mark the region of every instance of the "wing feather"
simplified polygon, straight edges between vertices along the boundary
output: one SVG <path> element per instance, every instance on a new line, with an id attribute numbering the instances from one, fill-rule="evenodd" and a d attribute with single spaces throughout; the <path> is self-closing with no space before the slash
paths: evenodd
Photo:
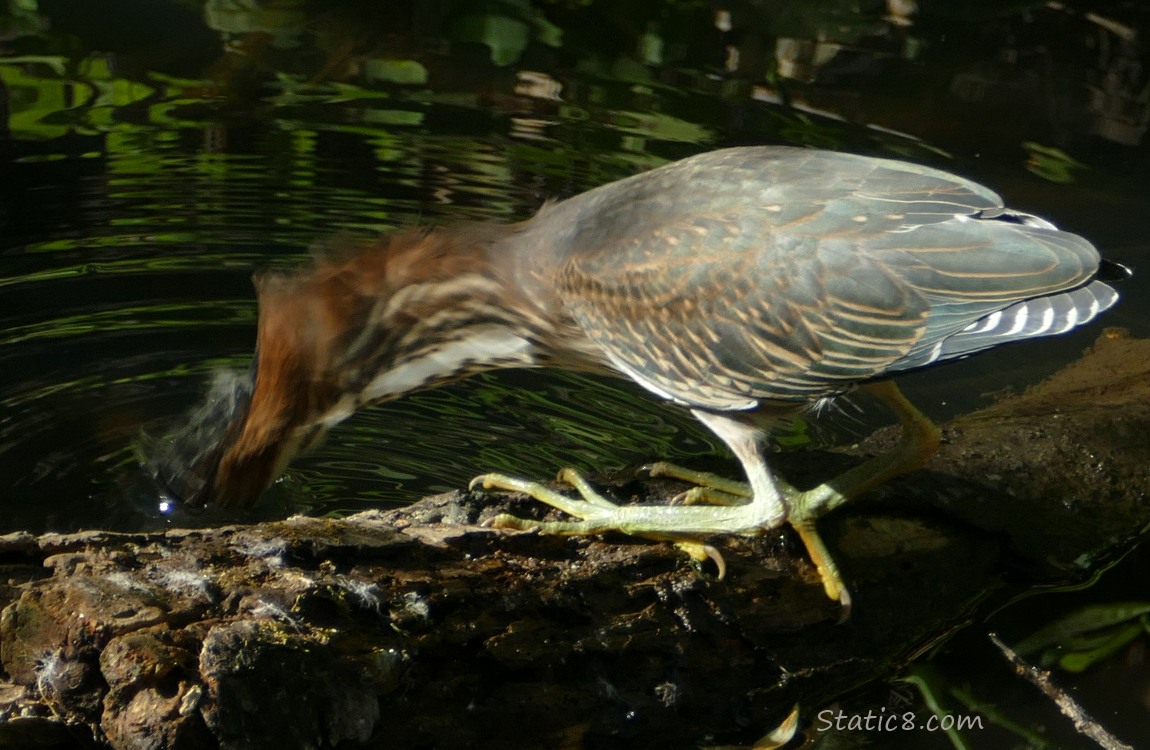
<path id="1" fill-rule="evenodd" d="M 1088 242 L 1042 221 L 1013 221 L 996 194 L 980 185 L 933 169 L 899 162 L 791 148 L 741 148 L 712 152 L 609 185 L 546 209 L 566 216 L 551 226 L 578 224 L 555 243 L 565 254 L 554 282 L 566 313 L 599 345 L 614 366 L 660 394 L 697 407 L 745 410 L 764 400 L 809 400 L 843 391 L 854 383 L 1020 338 L 1050 333 L 1086 320 L 1109 303 L 1099 284 L 1086 286 L 1099 266 L 1098 254 Z M 1058 311 L 1046 326 L 1039 325 L 1043 303 Z M 1016 332 L 1003 320 L 1021 315 L 1028 319 Z M 1092 292 L 1065 295 L 1081 287 Z"/>

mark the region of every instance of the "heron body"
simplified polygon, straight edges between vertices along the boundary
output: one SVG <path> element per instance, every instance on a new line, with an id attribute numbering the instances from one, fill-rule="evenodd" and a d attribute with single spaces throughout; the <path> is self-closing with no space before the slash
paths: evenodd
<path id="1" fill-rule="evenodd" d="M 893 392 L 883 391 L 913 437 L 894 456 L 880 457 L 814 490 L 799 492 L 774 478 L 760 452 L 760 439 L 775 419 L 864 384 L 1020 339 L 1059 333 L 1088 322 L 1118 299 L 1112 288 L 1096 278 L 1101 260 L 1090 243 L 1043 220 L 1006 209 L 995 192 L 960 177 L 910 163 L 786 147 L 749 147 L 704 153 L 546 206 L 525 223 L 399 233 L 355 250 L 329 254 L 304 273 L 259 277 L 260 314 L 254 389 L 223 437 L 205 498 L 226 505 L 252 504 L 295 455 L 356 409 L 493 368 L 549 366 L 613 373 L 629 378 L 655 395 L 688 408 L 729 446 L 748 475 L 747 499 L 731 507 L 615 506 L 600 497 L 569 501 L 529 489 L 580 520 L 541 527 L 562 533 L 593 533 L 611 529 L 680 541 L 717 533 L 760 534 L 789 520 L 804 536 L 832 597 L 846 600 L 839 574 L 814 530 L 814 519 L 847 498 L 925 461 L 933 430 Z M 486 477 L 486 485 L 519 486 L 507 478 Z"/>

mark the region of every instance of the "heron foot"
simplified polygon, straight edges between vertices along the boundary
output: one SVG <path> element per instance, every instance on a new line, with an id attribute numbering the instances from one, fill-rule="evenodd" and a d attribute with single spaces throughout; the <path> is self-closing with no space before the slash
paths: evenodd
<path id="1" fill-rule="evenodd" d="M 488 522 L 491 527 L 535 531 L 557 535 L 594 535 L 613 531 L 656 540 L 672 541 L 697 561 L 711 560 L 716 564 L 720 578 L 725 575 L 726 565 L 719 551 L 699 538 L 722 533 L 749 536 L 764 534 L 773 527 L 757 516 L 757 507 L 747 500 L 750 492 L 740 483 L 668 464 L 656 464 L 648 469 L 654 475 L 706 481 L 705 490 L 717 490 L 710 484 L 718 484 L 721 495 L 743 501 L 739 504 L 683 506 L 657 505 L 619 505 L 597 492 L 578 471 L 569 468 L 559 471 L 558 479 L 574 487 L 580 497 L 570 497 L 541 483 L 500 474 L 486 474 L 473 479 L 468 488 L 499 489 L 524 493 L 577 519 L 573 521 L 537 521 L 502 513 Z M 850 598 L 837 567 L 814 525 L 821 502 L 803 502 L 806 495 L 785 484 L 788 497 L 799 512 L 788 519 L 798 532 L 821 578 L 828 597 L 849 608 Z M 705 493 L 708 500 L 717 496 Z"/>
<path id="2" fill-rule="evenodd" d="M 831 600 L 840 602 L 843 608 L 843 619 L 849 616 L 851 600 L 840 571 L 816 527 L 816 521 L 820 516 L 843 503 L 846 499 L 829 482 L 807 491 L 799 491 L 776 475 L 774 480 L 786 499 L 788 510 L 787 520 L 799 535 L 819 575 L 827 595 Z M 667 462 L 660 461 L 641 467 L 652 477 L 664 476 L 690 482 L 696 485 L 675 498 L 686 504 L 736 505 L 750 502 L 753 493 L 747 483 L 729 479 L 715 474 L 691 469 Z"/>
<path id="3" fill-rule="evenodd" d="M 695 561 L 703 563 L 709 560 L 716 566 L 716 577 L 720 580 L 726 576 L 726 563 L 720 552 L 713 546 L 690 538 L 691 534 L 677 530 L 679 519 L 671 515 L 672 523 L 659 523 L 666 510 L 673 514 L 677 509 L 666 506 L 620 506 L 597 492 L 577 470 L 566 468 L 559 472 L 558 479 L 573 486 L 581 497 L 575 498 L 560 493 L 541 483 L 500 474 L 488 474 L 477 477 L 469 484 L 469 488 L 500 489 L 524 493 L 580 520 L 550 522 L 525 519 L 509 514 L 500 514 L 487 522 L 491 527 L 535 531 L 557 535 L 591 535 L 613 531 L 663 541 L 671 541 Z"/>
<path id="4" fill-rule="evenodd" d="M 557 479 L 572 485 L 581 497 L 569 497 L 540 483 L 499 474 L 487 474 L 473 479 L 468 488 L 502 489 L 524 493 L 579 520 L 576 521 L 543 522 L 502 515 L 491 521 L 491 525 L 507 528 L 539 529 L 551 534 L 572 535 L 597 534 L 612 531 L 670 541 L 691 541 L 714 534 L 759 535 L 778 523 L 752 502 L 729 506 L 705 505 L 685 506 L 632 504 L 618 505 L 597 492 L 578 471 L 568 468 L 560 471 Z"/>

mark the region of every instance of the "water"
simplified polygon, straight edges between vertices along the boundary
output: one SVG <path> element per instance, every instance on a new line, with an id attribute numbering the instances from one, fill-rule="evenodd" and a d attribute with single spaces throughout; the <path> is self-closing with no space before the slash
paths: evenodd
<path id="1" fill-rule="evenodd" d="M 85 3 L 57 1 L 0 15 L 0 430 L 0 531 L 222 522 L 230 516 L 158 517 L 154 497 L 134 481 L 142 433 L 163 433 L 197 402 L 216 368 L 246 368 L 254 342 L 253 270 L 305 263 L 310 245 L 336 233 L 371 234 L 406 225 L 526 218 L 541 204 L 691 153 L 736 143 L 798 143 L 915 159 L 986 181 L 1022 208 L 1052 217 L 1132 266 L 1145 261 L 1146 148 L 1097 136 L 1097 109 L 1082 92 L 1120 52 L 1098 52 L 1102 30 L 1069 11 L 1013 16 L 924 16 L 903 27 L 879 8 L 869 15 L 850 6 L 732 6 L 730 18 L 693 5 L 658 11 L 636 4 L 512 5 L 482 12 L 450 3 L 347 4 L 308 16 L 302 8 L 244 12 L 228 4 L 106 3 L 94 14 Z M 613 467 L 657 457 L 683 458 L 714 452 L 716 442 L 683 411 L 657 403 L 629 384 L 583 376 L 536 372 L 495 374 L 365 411 L 332 434 L 326 445 L 294 465 L 281 487 L 252 517 L 352 511 L 461 487 L 475 474 L 494 469 L 547 478 L 560 466 Z M 1096 327 L 1064 338 L 996 352 L 906 380 L 911 396 L 938 418 L 969 410 L 995 391 L 1030 383 L 1075 357 L 1100 330 Z M 1122 288 L 1127 301 L 1102 322 L 1146 333 L 1146 274 Z M 1069 69 L 1078 85 L 1029 85 L 1043 34 L 1055 34 L 1069 53 L 1044 52 L 1058 82 Z M 851 437 L 882 416 L 840 417 L 828 434 Z M 843 47 L 830 61 L 808 40 L 829 35 Z M 991 39 L 977 46 L 952 40 Z"/>

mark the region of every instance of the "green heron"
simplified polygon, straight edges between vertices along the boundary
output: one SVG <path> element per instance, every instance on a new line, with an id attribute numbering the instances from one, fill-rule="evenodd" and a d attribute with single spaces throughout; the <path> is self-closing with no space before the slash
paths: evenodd
<path id="1" fill-rule="evenodd" d="M 738 499 L 729 504 L 617 505 L 593 492 L 576 472 L 563 472 L 583 497 L 572 499 L 541 484 L 495 474 L 477 478 L 477 484 L 525 491 L 577 520 L 548 523 L 501 517 L 497 524 L 564 534 L 596 534 L 611 530 L 700 546 L 712 534 L 759 535 L 789 522 L 800 534 L 831 598 L 850 604 L 841 576 L 814 526 L 820 516 L 873 486 L 923 465 L 938 444 L 938 430 L 906 401 L 886 378 L 1013 341 L 1060 333 L 1087 322 L 1117 301 L 1115 290 L 1096 278 L 1102 261 L 1089 242 L 1036 217 L 1007 209 L 994 191 L 936 169 L 889 160 L 789 147 L 747 147 L 704 153 L 550 204 L 523 223 L 401 232 L 352 251 L 321 258 L 305 273 L 257 277 L 260 310 L 253 386 L 244 394 L 195 494 L 225 506 L 251 505 L 295 456 L 360 407 L 498 368 L 547 366 L 610 373 L 629 378 L 660 398 L 685 406 L 727 445 L 745 470 L 747 485 L 701 475 L 700 481 Z M 762 436 L 780 421 L 858 387 L 872 391 L 892 407 L 905 428 L 900 446 L 810 490 L 798 491 L 772 474 L 761 451 Z"/>

